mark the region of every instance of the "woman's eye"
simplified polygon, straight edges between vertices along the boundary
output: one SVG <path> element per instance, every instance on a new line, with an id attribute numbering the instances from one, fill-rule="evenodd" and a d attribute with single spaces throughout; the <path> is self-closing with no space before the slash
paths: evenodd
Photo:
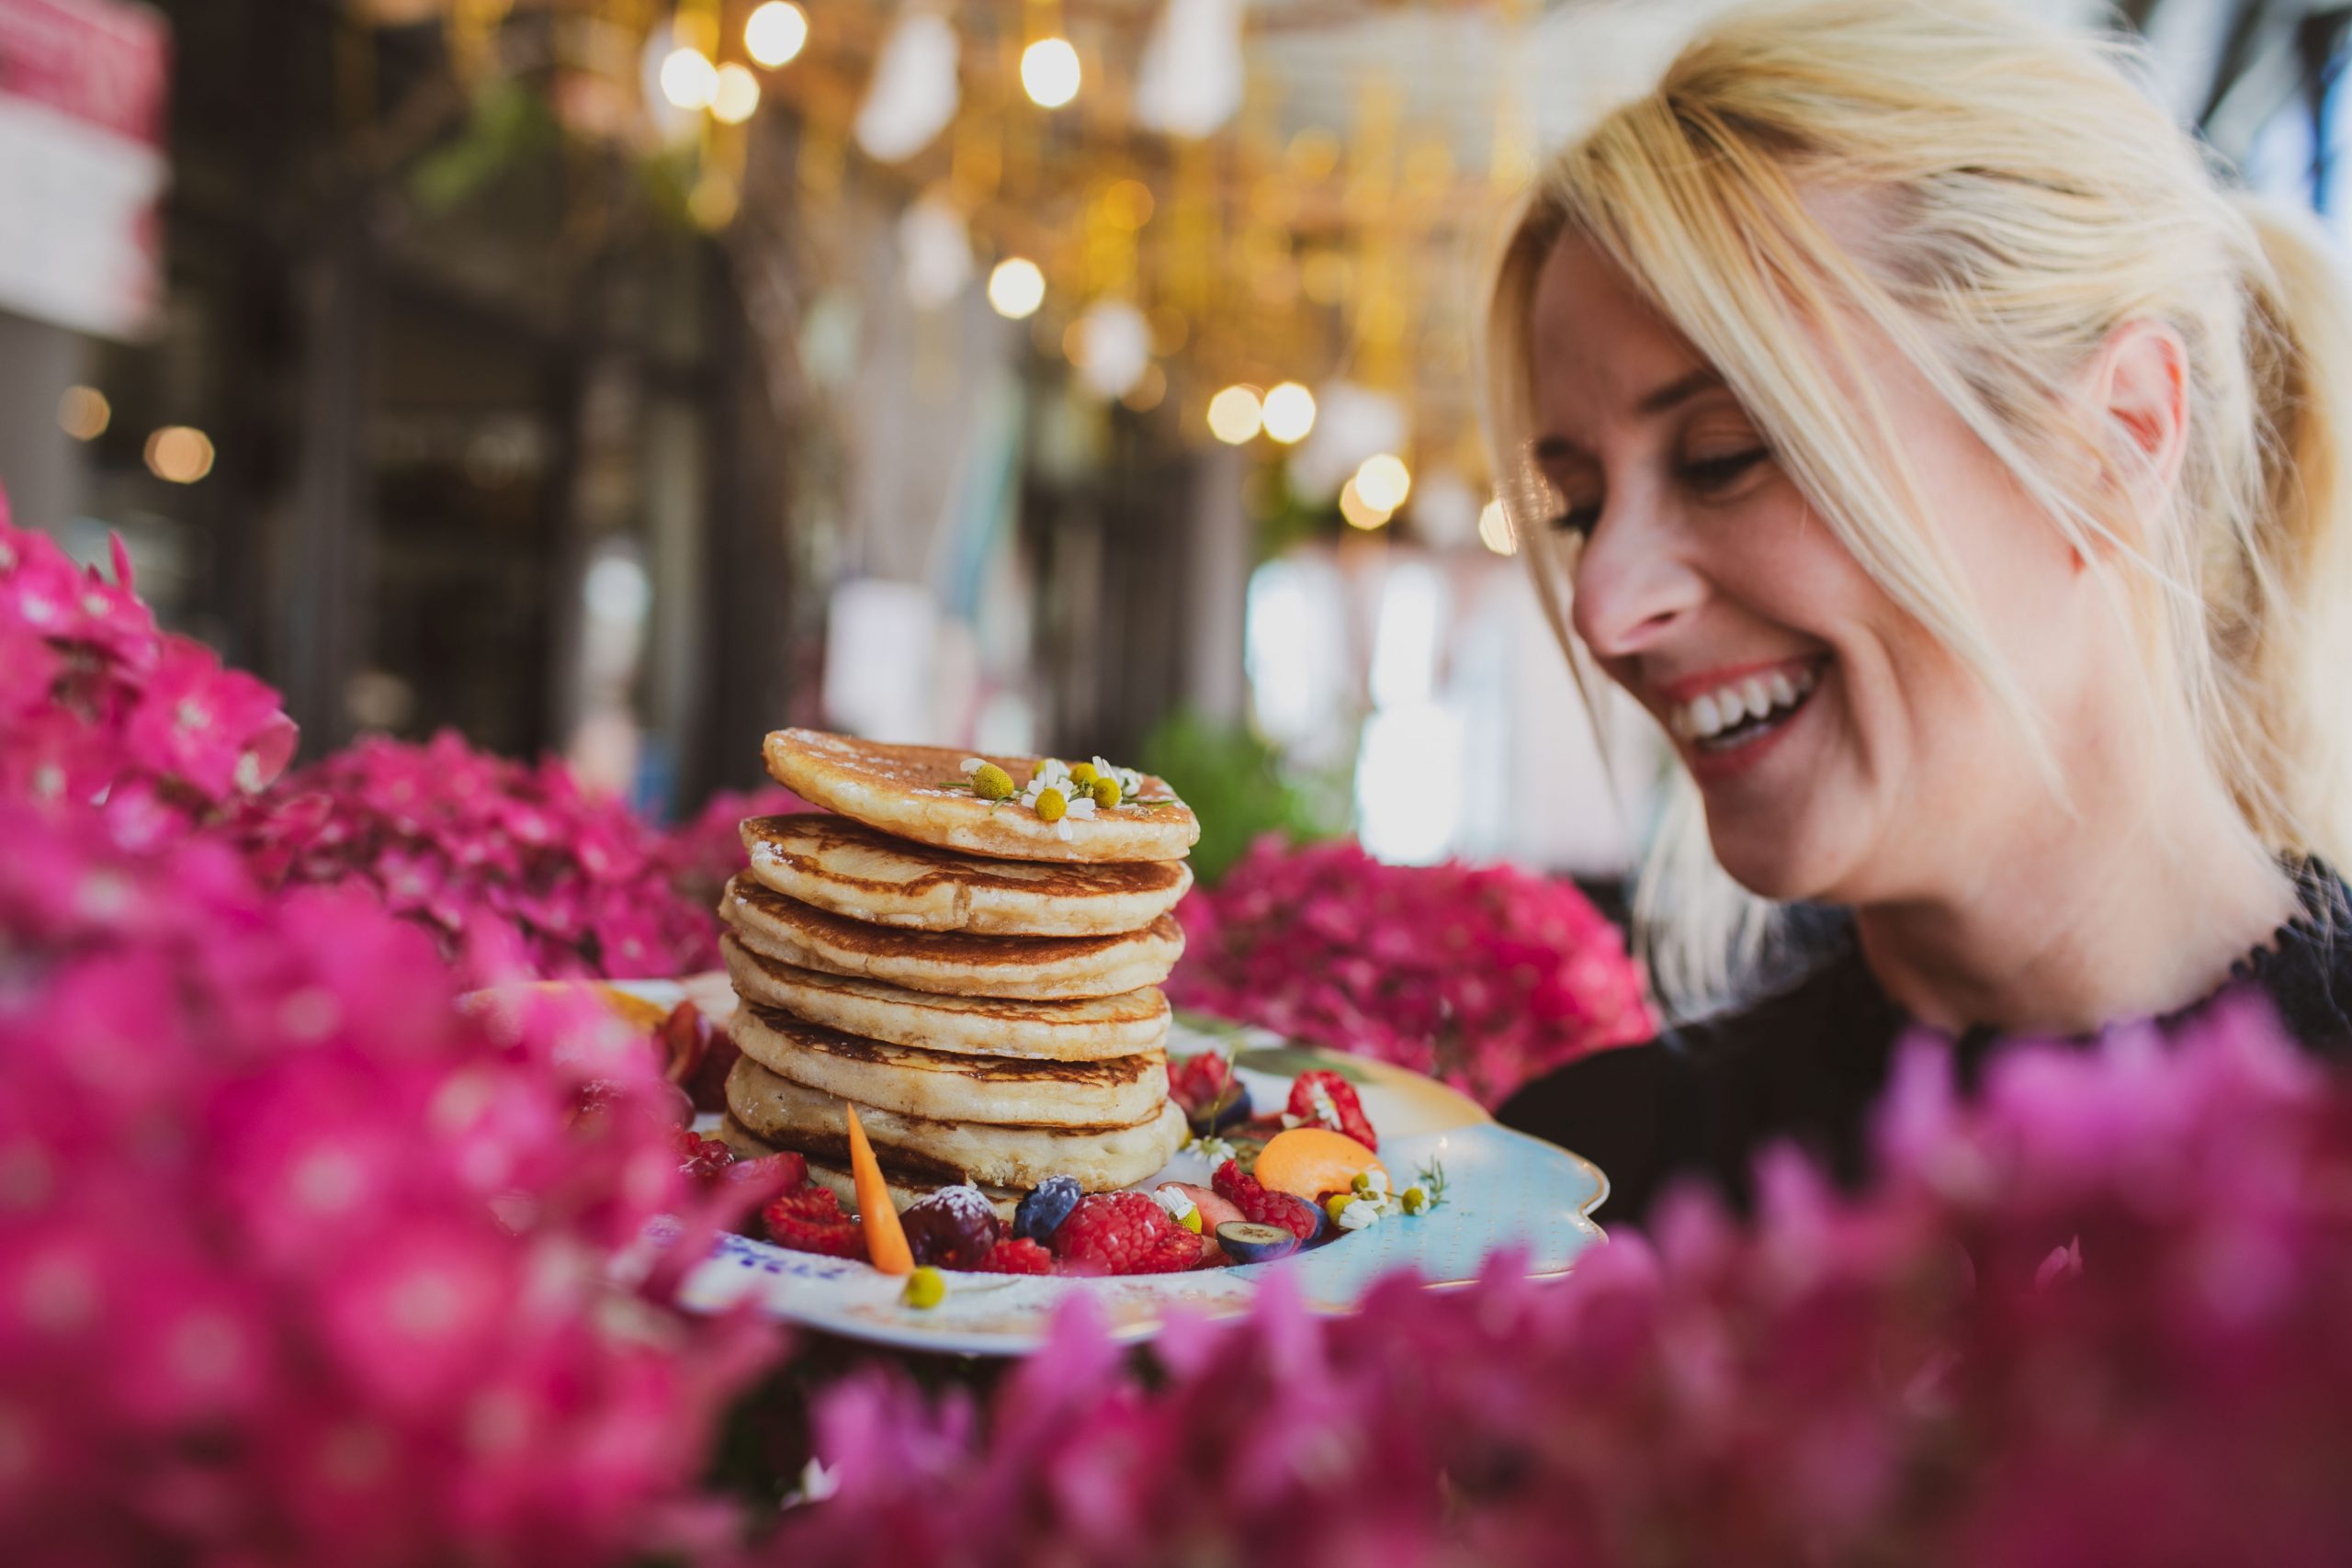
<path id="1" fill-rule="evenodd" d="M 1702 491 L 1720 490 L 1736 480 L 1770 456 L 1769 449 L 1760 446 L 1739 452 L 1686 461 L 1680 470 L 1684 479 Z"/>
<path id="2" fill-rule="evenodd" d="M 1572 534 L 1581 536 L 1589 536 L 1599 523 L 1601 508 L 1596 504 L 1570 506 L 1552 521 L 1551 526 L 1557 532 Z"/>

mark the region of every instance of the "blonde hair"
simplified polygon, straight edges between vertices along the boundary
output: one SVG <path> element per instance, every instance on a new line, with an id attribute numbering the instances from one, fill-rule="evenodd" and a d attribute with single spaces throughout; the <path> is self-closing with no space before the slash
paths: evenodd
<path id="1" fill-rule="evenodd" d="M 1896 431 L 1856 356 L 1849 323 L 1860 321 L 1904 355 L 2087 561 L 2119 563 L 2112 596 L 2148 646 L 2152 682 L 2176 679 L 2204 757 L 2237 802 L 2252 850 L 2342 858 L 2352 843 L 2347 752 L 2352 677 L 2346 436 L 2352 415 L 2352 306 L 2315 226 L 2247 203 L 2139 85 L 2131 46 L 2034 19 L 2004 0 L 1783 0 L 1720 16 L 1678 53 L 1655 90 L 1615 109 L 1551 160 L 1509 226 L 1487 324 L 1488 416 L 1498 490 L 1556 632 L 1589 689 L 1564 598 L 1576 541 L 1554 529 L 1529 449 L 1530 315 L 1537 276 L 1555 244 L 1573 233 L 1608 254 L 1726 380 L 1810 503 L 1890 596 L 1962 659 L 2015 719 L 2058 789 L 2038 724 L 1923 506 Z M 1780 912 L 1739 889 L 1715 863 L 1686 776 L 1644 869 L 1635 913 L 1663 994 L 1682 1013 L 1734 1000 L 1771 945 Z M 2118 510 L 2141 453 L 2109 445 L 2074 411 L 2075 382 L 2120 325 L 2167 324 L 2187 349 L 2188 445 L 2167 513 L 2151 529 Z M 1805 198 L 1815 192 L 1860 197 L 1873 230 L 1858 254 L 1833 239 Z"/>

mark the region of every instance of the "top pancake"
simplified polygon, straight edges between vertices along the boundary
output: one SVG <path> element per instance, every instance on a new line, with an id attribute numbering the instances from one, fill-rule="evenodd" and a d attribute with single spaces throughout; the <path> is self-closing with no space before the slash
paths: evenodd
<path id="1" fill-rule="evenodd" d="M 899 839 L 838 814 L 811 813 L 746 818 L 740 829 L 752 873 L 762 884 L 794 899 L 854 919 L 913 929 L 1009 935 L 1089 936 L 1144 930 L 1173 908 L 1193 884 L 1191 869 L 1179 860 L 1091 865 L 978 858 Z"/>
<path id="2" fill-rule="evenodd" d="M 1106 863 L 1181 860 L 1199 836 L 1198 821 L 1162 779 L 1146 778 L 1135 802 L 1049 824 L 1017 799 L 995 804 L 977 797 L 965 784 L 961 762 L 971 753 L 954 749 L 886 744 L 808 729 L 787 728 L 768 735 L 763 750 L 770 774 L 804 799 L 906 840 L 993 858 L 1068 863 Z M 1040 760 L 1027 757 L 994 757 L 1018 786 L 1025 786 Z"/>

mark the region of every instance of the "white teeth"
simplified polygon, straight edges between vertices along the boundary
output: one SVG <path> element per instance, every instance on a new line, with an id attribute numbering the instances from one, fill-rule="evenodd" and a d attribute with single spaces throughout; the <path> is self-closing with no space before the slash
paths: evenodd
<path id="1" fill-rule="evenodd" d="M 1783 671 L 1731 683 L 1670 709 L 1667 720 L 1669 732 L 1679 739 L 1707 740 L 1743 723 L 1796 706 L 1819 683 L 1817 668 L 1804 668 L 1792 673 Z"/>

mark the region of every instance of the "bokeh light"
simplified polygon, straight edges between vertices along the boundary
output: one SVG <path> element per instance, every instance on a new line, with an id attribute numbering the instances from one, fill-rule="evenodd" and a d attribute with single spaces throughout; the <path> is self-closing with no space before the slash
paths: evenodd
<path id="1" fill-rule="evenodd" d="M 693 47 L 677 48 L 663 60 L 659 77 L 662 92 L 669 103 L 682 110 L 697 111 L 711 107 L 719 91 L 719 73 L 709 59 Z"/>
<path id="2" fill-rule="evenodd" d="M 1498 501 L 1489 501 L 1479 513 L 1477 530 L 1479 537 L 1487 549 L 1498 555 L 1509 557 L 1517 554 L 1518 543 L 1513 529 Z"/>
<path id="3" fill-rule="evenodd" d="M 1380 453 L 1365 459 L 1357 470 L 1352 482 L 1359 495 L 1369 507 L 1392 513 L 1404 503 L 1410 491 L 1410 475 L 1404 462 L 1393 454 Z"/>
<path id="4" fill-rule="evenodd" d="M 1207 410 L 1207 422 L 1213 434 L 1220 441 L 1232 445 L 1240 445 L 1252 439 L 1259 434 L 1262 423 L 1262 407 L 1256 389 L 1238 384 L 1224 388 L 1212 398 Z"/>
<path id="5" fill-rule="evenodd" d="M 212 469 L 216 454 L 210 439 L 200 430 L 187 426 L 165 426 L 150 434 L 144 454 L 147 468 L 159 478 L 176 484 L 192 484 L 205 478 Z"/>
<path id="6" fill-rule="evenodd" d="M 1317 408 L 1311 391 L 1299 382 L 1288 381 L 1277 385 L 1267 393 L 1262 407 L 1264 432 L 1274 441 L 1286 445 L 1300 441 L 1312 430 Z"/>
<path id="7" fill-rule="evenodd" d="M 760 65 L 773 69 L 788 63 L 801 52 L 808 36 L 808 25 L 805 12 L 790 0 L 769 0 L 752 12 L 745 25 L 745 48 L 752 57 Z"/>
<path id="8" fill-rule="evenodd" d="M 1073 47 L 1062 38 L 1046 38 L 1032 43 L 1023 52 L 1020 70 L 1023 88 L 1032 101 L 1046 108 L 1057 108 L 1072 101 L 1080 89 L 1081 77 L 1080 60 Z"/>
<path id="9" fill-rule="evenodd" d="M 991 272 L 988 286 L 989 302 L 999 314 L 1012 320 L 1023 320 L 1034 314 L 1043 302 L 1046 289 L 1044 276 L 1035 263 L 1020 256 L 1001 260 Z"/>
<path id="10" fill-rule="evenodd" d="M 91 441 L 104 434 L 110 424 L 112 413 L 111 405 L 104 394 L 91 387 L 77 385 L 68 389 L 59 400 L 58 423 L 69 436 L 81 441 Z"/>
<path id="11" fill-rule="evenodd" d="M 1356 479 L 1352 479 L 1342 487 L 1339 500 L 1340 509 L 1345 521 L 1355 528 L 1365 530 L 1377 529 L 1389 522 L 1394 514 L 1393 508 L 1375 506 L 1361 493 Z"/>
<path id="12" fill-rule="evenodd" d="M 735 125 L 746 122 L 756 110 L 761 98 L 761 87 L 757 77 L 747 67 L 730 61 L 718 68 L 717 90 L 710 109 L 714 118 L 725 124 Z"/>

